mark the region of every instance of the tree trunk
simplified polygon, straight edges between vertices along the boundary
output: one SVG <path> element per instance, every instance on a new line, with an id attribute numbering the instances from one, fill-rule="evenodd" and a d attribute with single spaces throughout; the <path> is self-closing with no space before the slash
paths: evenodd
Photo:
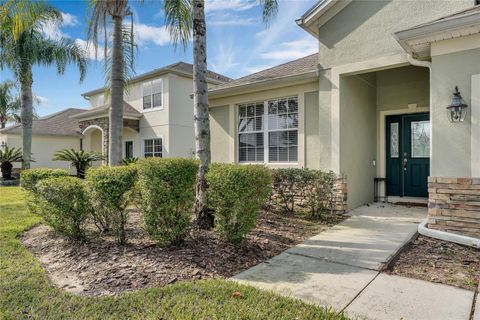
<path id="1" fill-rule="evenodd" d="M 0 129 L 4 129 L 6 126 L 6 122 L 1 122 L 0 125 Z"/>
<path id="2" fill-rule="evenodd" d="M 195 212 L 197 225 L 206 229 L 213 227 L 213 216 L 208 208 L 207 197 L 207 185 L 205 176 L 208 171 L 211 156 L 210 153 L 210 132 L 209 117 L 208 94 L 207 73 L 206 36 L 206 27 L 204 9 L 204 0 L 193 0 L 193 79 L 194 103 L 194 116 L 195 148 L 196 158 L 200 160 L 199 169 L 197 174 L 196 191 Z"/>
<path id="3" fill-rule="evenodd" d="M 113 16 L 113 32 L 111 78 L 111 88 L 110 92 L 111 96 L 111 104 L 109 112 L 109 149 L 108 162 L 110 166 L 116 166 L 121 165 L 122 155 L 122 144 L 123 122 L 123 107 L 124 81 L 123 77 L 124 73 L 124 60 L 123 51 L 122 30 L 123 16 Z"/>
<path id="4" fill-rule="evenodd" d="M 32 134 L 33 104 L 32 103 L 33 99 L 32 88 L 32 75 L 31 68 L 26 67 L 21 69 L 23 69 L 21 77 L 21 116 L 22 134 L 21 132 L 22 140 L 22 151 L 23 155 L 22 160 L 22 169 L 29 169 L 31 160 Z"/>

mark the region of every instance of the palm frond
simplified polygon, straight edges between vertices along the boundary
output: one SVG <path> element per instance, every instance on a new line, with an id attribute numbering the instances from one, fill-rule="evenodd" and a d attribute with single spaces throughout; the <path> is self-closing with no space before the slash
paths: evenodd
<path id="1" fill-rule="evenodd" d="M 278 12 L 278 0 L 259 0 L 261 6 L 263 7 L 262 12 L 262 19 L 266 26 L 268 27 L 273 19 L 275 18 Z"/>
<path id="2" fill-rule="evenodd" d="M 165 23 L 168 31 L 171 36 L 172 42 L 176 48 L 180 43 L 185 50 L 189 42 L 192 37 L 193 23 L 192 18 L 192 4 L 191 0 L 164 0 Z"/>
<path id="3" fill-rule="evenodd" d="M 22 160 L 22 149 L 13 147 L 11 148 L 7 146 L 3 148 L 0 148 L 0 163 L 9 162 L 18 162 Z"/>

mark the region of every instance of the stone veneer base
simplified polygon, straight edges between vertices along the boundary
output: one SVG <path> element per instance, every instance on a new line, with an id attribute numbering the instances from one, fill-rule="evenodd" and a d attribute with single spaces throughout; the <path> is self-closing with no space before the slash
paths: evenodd
<path id="1" fill-rule="evenodd" d="M 428 215 L 427 228 L 445 231 L 477 238 L 480 238 L 480 178 L 448 177 L 429 177 L 428 182 L 429 192 Z"/>

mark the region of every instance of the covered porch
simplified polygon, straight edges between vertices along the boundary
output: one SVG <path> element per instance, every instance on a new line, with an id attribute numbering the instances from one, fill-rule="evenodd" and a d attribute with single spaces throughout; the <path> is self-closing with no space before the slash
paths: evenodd
<path id="1" fill-rule="evenodd" d="M 108 163 L 109 129 L 109 104 L 105 106 L 94 108 L 75 116 L 78 121 L 83 136 L 81 140 L 81 150 L 100 152 L 104 156 L 104 160 L 100 162 L 95 163 L 94 166 Z M 123 120 L 122 147 L 122 156 L 125 158 L 131 158 L 139 155 L 140 151 L 136 150 L 140 144 L 139 121 L 143 115 L 124 101 Z"/>
<path id="2" fill-rule="evenodd" d="M 348 208 L 352 209 L 374 201 L 377 195 L 379 201 L 402 202 L 428 202 L 428 177 L 430 173 L 430 149 L 431 137 L 430 114 L 430 90 L 429 69 L 404 63 L 377 69 L 368 70 L 340 75 L 339 80 L 338 139 L 338 171 L 346 176 L 348 192 Z M 379 180 L 375 189 L 375 179 Z"/>

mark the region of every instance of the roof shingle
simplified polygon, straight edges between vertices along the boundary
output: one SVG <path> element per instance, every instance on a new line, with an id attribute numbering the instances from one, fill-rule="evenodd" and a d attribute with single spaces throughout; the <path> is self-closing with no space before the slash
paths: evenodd
<path id="1" fill-rule="evenodd" d="M 318 53 L 316 53 L 311 55 L 295 60 L 261 71 L 249 75 L 226 83 L 215 86 L 210 90 L 212 91 L 245 85 L 263 81 L 273 80 L 275 79 L 298 75 L 310 72 L 317 71 L 318 65 Z"/>
<path id="2" fill-rule="evenodd" d="M 58 112 L 32 121 L 32 133 L 35 135 L 47 135 L 70 136 L 81 136 L 81 132 L 79 127 L 78 120 L 71 118 L 73 116 L 86 111 L 85 109 L 69 108 Z M 22 129 L 20 124 L 0 130 L 0 134 L 21 134 Z"/>

